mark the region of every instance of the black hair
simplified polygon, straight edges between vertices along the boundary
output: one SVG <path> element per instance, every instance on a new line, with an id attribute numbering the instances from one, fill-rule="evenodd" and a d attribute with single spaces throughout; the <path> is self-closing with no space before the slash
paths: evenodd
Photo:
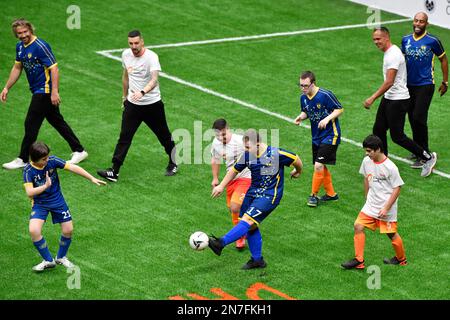
<path id="1" fill-rule="evenodd" d="M 387 34 L 388 35 L 390 35 L 389 29 L 388 28 L 383 26 L 380 26 L 375 28 L 374 27 L 373 32 L 378 31 L 380 31 Z"/>
<path id="2" fill-rule="evenodd" d="M 128 33 L 128 37 L 132 38 L 134 37 L 138 37 L 142 38 L 141 32 L 138 30 L 133 30 Z"/>
<path id="3" fill-rule="evenodd" d="M 218 130 L 222 130 L 229 127 L 226 120 L 222 118 L 219 119 L 215 120 L 213 124 L 212 129 Z"/>
<path id="4" fill-rule="evenodd" d="M 375 151 L 379 149 L 380 149 L 381 152 L 384 152 L 383 143 L 381 139 L 378 136 L 374 135 L 370 135 L 366 137 L 363 142 L 363 147 L 371 149 Z"/>
<path id="5" fill-rule="evenodd" d="M 49 155 L 50 151 L 50 149 L 45 143 L 41 142 L 34 142 L 30 147 L 29 152 L 29 156 L 31 161 L 33 162 L 37 162 L 48 155 Z"/>
<path id="6" fill-rule="evenodd" d="M 302 80 L 309 78 L 311 82 L 311 83 L 315 83 L 316 79 L 315 74 L 311 71 L 305 71 L 301 73 L 300 79 L 304 79 Z"/>
<path id="7" fill-rule="evenodd" d="M 261 142 L 261 139 L 259 134 L 257 130 L 253 129 L 249 129 L 244 133 L 243 140 L 244 142 L 248 142 L 247 141 L 255 145 Z"/>

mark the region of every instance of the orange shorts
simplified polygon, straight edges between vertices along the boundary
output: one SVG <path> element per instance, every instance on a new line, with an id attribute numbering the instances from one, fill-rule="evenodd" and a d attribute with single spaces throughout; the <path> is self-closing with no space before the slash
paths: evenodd
<path id="1" fill-rule="evenodd" d="M 373 231 L 374 231 L 378 228 L 380 229 L 380 233 L 396 233 L 397 231 L 397 222 L 393 222 L 383 221 L 373 217 L 369 216 L 362 212 L 360 212 L 356 220 L 355 219 L 355 224 L 360 224 L 369 229 Z"/>
<path id="2" fill-rule="evenodd" d="M 245 195 L 251 184 L 251 179 L 249 178 L 239 178 L 229 183 L 226 189 L 227 195 L 227 207 L 230 207 L 231 202 L 236 203 L 241 205 L 243 202 Z"/>

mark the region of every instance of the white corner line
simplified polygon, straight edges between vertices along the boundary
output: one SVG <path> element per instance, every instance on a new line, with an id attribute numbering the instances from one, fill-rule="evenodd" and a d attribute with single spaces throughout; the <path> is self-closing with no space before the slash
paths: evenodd
<path id="1" fill-rule="evenodd" d="M 162 48 L 168 48 L 188 46 L 218 43 L 231 42 L 253 40 L 258 39 L 289 36 L 312 33 L 331 31 L 349 29 L 367 27 L 375 27 L 381 25 L 401 23 L 408 21 L 412 19 L 408 18 L 406 19 L 402 19 L 392 20 L 376 23 L 369 23 L 349 25 L 328 27 L 293 31 L 264 34 L 245 36 L 214 39 L 195 41 L 164 44 L 145 46 L 149 49 Z M 121 52 L 127 48 L 122 48 L 120 49 L 116 49 L 97 51 L 98 54 L 104 53 Z"/>

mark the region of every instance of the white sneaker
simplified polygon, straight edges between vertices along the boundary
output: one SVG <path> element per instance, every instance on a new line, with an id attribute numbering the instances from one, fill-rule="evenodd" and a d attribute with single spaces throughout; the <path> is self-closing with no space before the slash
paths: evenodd
<path id="1" fill-rule="evenodd" d="M 72 158 L 66 162 L 73 164 L 77 164 L 82 161 L 88 157 L 88 153 L 84 150 L 81 152 L 76 152 L 72 153 Z"/>
<path id="2" fill-rule="evenodd" d="M 430 159 L 424 163 L 422 168 L 421 175 L 423 177 L 428 177 L 432 172 L 435 165 L 437 161 L 437 156 L 436 152 L 432 152 L 431 155 L 431 159 Z"/>
<path id="3" fill-rule="evenodd" d="M 37 272 L 41 272 L 45 270 L 46 269 L 53 268 L 57 265 L 56 264 L 54 260 L 50 262 L 50 261 L 43 260 L 42 262 L 32 268 L 33 271 Z"/>
<path id="4" fill-rule="evenodd" d="M 7 163 L 2 164 L 3 168 L 10 170 L 22 168 L 26 166 L 26 164 L 21 158 L 17 158 L 12 161 Z"/>
<path id="5" fill-rule="evenodd" d="M 67 268 L 73 268 L 75 265 L 66 258 L 68 257 L 61 257 L 63 258 L 55 259 L 56 264 L 61 265 L 62 265 Z"/>

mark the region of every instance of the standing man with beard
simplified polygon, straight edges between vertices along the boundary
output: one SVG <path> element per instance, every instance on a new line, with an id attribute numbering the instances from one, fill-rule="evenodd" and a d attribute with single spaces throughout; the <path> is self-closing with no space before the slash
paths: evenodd
<path id="1" fill-rule="evenodd" d="M 408 116 L 412 131 L 414 141 L 427 151 L 429 151 L 428 138 L 428 128 L 427 124 L 428 116 L 428 112 L 435 88 L 434 69 L 434 59 L 436 55 L 441 63 L 441 68 L 443 76 L 443 80 L 438 89 L 441 96 L 447 92 L 448 88 L 448 59 L 444 49 L 439 39 L 426 31 L 428 24 L 428 16 L 425 12 L 420 12 L 415 15 L 413 22 L 413 33 L 403 37 L 402 42 L 402 51 L 406 58 L 407 74 L 407 85 L 410 95 L 410 102 L 408 112 Z M 415 162 L 410 166 L 413 168 L 421 168 L 423 165 L 423 161 L 413 155 Z"/>
<path id="2" fill-rule="evenodd" d="M 120 136 L 116 145 L 112 160 L 112 167 L 104 170 L 98 170 L 97 173 L 102 177 L 112 182 L 117 182 L 120 168 L 123 164 L 133 139 L 134 135 L 142 122 L 143 122 L 154 132 L 169 158 L 165 173 L 166 176 L 174 176 L 177 172 L 178 168 L 173 158 L 175 154 L 175 145 L 165 117 L 164 105 L 162 101 L 159 87 L 158 78 L 161 68 L 157 54 L 150 50 L 144 47 L 144 40 L 139 30 L 134 30 L 128 33 L 128 42 L 129 48 L 125 50 L 122 54 L 123 76 L 122 74 L 123 97 L 124 110 L 123 110 Z"/>

